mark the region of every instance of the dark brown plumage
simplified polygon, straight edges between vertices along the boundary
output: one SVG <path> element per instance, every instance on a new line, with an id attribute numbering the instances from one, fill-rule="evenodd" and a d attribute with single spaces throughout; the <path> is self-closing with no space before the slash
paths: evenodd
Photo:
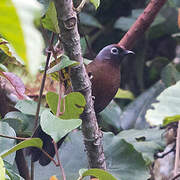
<path id="1" fill-rule="evenodd" d="M 115 95 L 119 87 L 120 83 L 120 65 L 122 61 L 124 56 L 130 54 L 135 54 L 131 51 L 129 51 L 124 49 L 120 47 L 116 44 L 113 44 L 105 47 L 99 52 L 94 61 L 87 65 L 87 72 L 90 77 L 92 84 L 92 94 L 95 98 L 94 103 L 94 108 L 96 113 L 100 112 L 108 105 Z M 55 152 L 54 147 L 52 143 L 52 138 L 48 135 L 43 132 L 40 126 L 39 126 L 33 136 L 34 137 L 38 137 L 42 139 L 43 143 L 43 148 L 49 155 L 54 156 Z M 38 161 L 39 159 L 39 163 L 44 166 L 50 163 L 50 159 L 42 153 L 39 149 L 35 148 L 31 148 L 29 152 L 32 156 L 32 160 L 34 161 Z M 66 137 L 65 135 L 57 144 L 58 148 L 60 147 Z"/>

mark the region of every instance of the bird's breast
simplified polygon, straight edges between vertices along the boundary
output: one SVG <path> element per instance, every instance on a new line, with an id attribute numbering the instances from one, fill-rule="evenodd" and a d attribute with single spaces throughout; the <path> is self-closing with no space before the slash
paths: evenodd
<path id="1" fill-rule="evenodd" d="M 96 113 L 100 112 L 108 105 L 115 95 L 119 87 L 120 83 L 120 66 L 116 65 L 110 63 L 105 61 L 105 62 L 94 61 L 88 65 L 87 68 L 87 72 L 91 75 L 92 89 L 92 93 L 94 97 L 95 95 L 94 108 Z"/>

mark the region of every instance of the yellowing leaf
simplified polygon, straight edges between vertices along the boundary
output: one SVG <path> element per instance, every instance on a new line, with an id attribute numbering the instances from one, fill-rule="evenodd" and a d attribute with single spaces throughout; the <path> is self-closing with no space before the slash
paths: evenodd
<path id="1" fill-rule="evenodd" d="M 0 180 L 5 180 L 5 172 L 4 163 L 1 157 L 0 158 Z"/>
<path id="2" fill-rule="evenodd" d="M 124 90 L 119 88 L 117 94 L 116 92 L 115 98 L 128 99 L 133 100 L 134 98 L 134 96 L 132 92 L 127 90 Z"/>
<path id="3" fill-rule="evenodd" d="M 94 5 L 96 9 L 98 8 L 100 4 L 100 0 L 90 0 L 90 2 Z"/>

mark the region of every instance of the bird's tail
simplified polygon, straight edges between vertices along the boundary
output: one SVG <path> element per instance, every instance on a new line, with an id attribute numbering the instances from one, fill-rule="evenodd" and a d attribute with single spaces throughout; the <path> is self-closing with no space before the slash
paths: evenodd
<path id="1" fill-rule="evenodd" d="M 42 147 L 44 151 L 45 151 L 52 157 L 54 157 L 55 153 L 55 151 L 54 146 L 52 141 L 54 140 L 42 130 L 40 126 L 38 126 L 35 132 L 32 137 L 35 138 L 40 138 L 43 142 L 43 147 Z M 38 161 L 39 161 L 39 163 L 43 166 L 44 166 L 48 165 L 51 161 L 51 159 L 44 154 L 40 149 L 33 147 L 29 147 L 31 148 L 28 148 L 26 152 L 28 154 L 26 155 L 31 155 L 32 160 L 33 162 Z M 64 136 L 59 142 L 58 140 L 57 147 L 59 149 L 61 145 L 64 141 L 67 136 L 68 135 Z"/>

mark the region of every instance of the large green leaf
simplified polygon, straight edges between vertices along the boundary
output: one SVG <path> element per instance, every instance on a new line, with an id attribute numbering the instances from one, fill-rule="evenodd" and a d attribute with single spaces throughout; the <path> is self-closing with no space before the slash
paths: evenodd
<path id="1" fill-rule="evenodd" d="M 41 7 L 39 3 L 34 0 L 30 0 L 26 1 L 22 0 L 1 0 L 0 7 L 0 25 L 1 23 L 0 33 L 12 46 L 15 50 L 17 54 L 21 59 L 27 66 L 29 69 L 31 73 L 36 73 L 39 65 L 42 60 L 43 40 L 41 34 L 36 29 L 34 25 L 34 21 L 38 14 L 40 15 Z"/>
<path id="2" fill-rule="evenodd" d="M 55 142 L 57 142 L 63 137 L 74 129 L 75 129 L 81 125 L 82 121 L 79 119 L 74 119 L 64 120 L 57 117 L 52 114 L 49 110 L 45 110 L 41 115 L 41 119 L 40 123 L 43 130 L 45 132 L 52 137 Z"/>
<path id="3" fill-rule="evenodd" d="M 65 96 L 65 112 L 59 117 L 62 119 L 75 119 L 79 118 L 79 115 L 82 114 L 83 111 L 86 103 L 85 100 L 84 96 L 80 93 L 78 92 L 74 92 Z M 48 92 L 46 95 L 46 99 L 49 106 L 53 113 L 54 114 L 56 114 L 58 101 L 58 94 L 57 94 L 53 92 Z M 62 111 L 63 105 L 61 100 L 61 113 Z"/>
<path id="4" fill-rule="evenodd" d="M 41 21 L 44 27 L 45 28 L 56 33 L 59 33 L 60 32 L 59 29 L 57 17 L 57 14 L 55 6 L 53 1 L 51 1 L 48 8 L 46 13 L 45 16 L 46 17 L 43 17 Z"/>
<path id="5" fill-rule="evenodd" d="M 6 138 L 0 137 L 0 154 L 8 149 L 12 148 L 16 143 L 17 142 L 13 139 Z M 0 134 L 12 137 L 16 137 L 16 133 L 15 132 L 8 124 L 9 123 L 3 122 L 0 121 Z M 6 157 L 6 159 L 5 160 L 12 164 L 14 163 L 15 155 L 15 153 L 11 154 L 10 156 Z"/>
<path id="6" fill-rule="evenodd" d="M 180 96 L 179 92 L 180 88 L 180 81 L 175 84 L 176 85 L 171 86 L 162 92 L 157 98 L 157 100 L 158 102 L 152 104 L 153 109 L 149 109 L 146 114 L 146 120 L 152 125 L 158 125 L 163 124 L 163 119 L 169 116 L 171 116 L 180 115 Z"/>
<path id="7" fill-rule="evenodd" d="M 31 139 L 25 140 L 19 143 L 13 147 L 7 150 L 0 153 L 0 156 L 3 158 L 14 152 L 18 151 L 17 150 L 33 146 L 33 147 L 42 148 L 43 143 L 41 139 L 39 138 L 33 138 Z"/>
<path id="8" fill-rule="evenodd" d="M 154 156 L 155 152 L 164 148 L 165 144 L 165 142 L 162 135 L 164 132 L 164 130 L 160 130 L 159 128 L 150 128 L 152 129 L 134 130 L 136 129 L 126 130 L 121 132 L 116 136 L 113 138 L 123 139 L 127 142 L 133 145 L 136 150 L 141 153 L 142 153 L 143 157 L 147 164 L 150 163 L 152 163 L 154 160 Z"/>
<path id="9" fill-rule="evenodd" d="M 32 134 L 34 124 L 35 116 L 29 115 L 24 114 L 18 111 L 12 111 L 8 113 L 7 113 L 4 118 L 5 119 L 2 119 L 3 122 L 7 122 L 16 132 L 18 134 L 26 136 L 28 135 L 31 136 Z"/>
<path id="10" fill-rule="evenodd" d="M 104 149 L 106 160 L 107 168 L 107 172 L 111 173 L 113 176 L 119 180 L 144 180 L 149 178 L 150 174 L 146 165 L 147 165 L 141 153 L 136 150 L 133 145 L 119 137 L 114 136 L 112 133 L 104 133 L 103 137 L 104 141 Z M 84 151 L 85 147 L 84 147 L 82 134 L 79 132 L 73 132 L 68 136 L 66 144 L 64 144 L 59 152 L 60 154 L 62 164 L 65 171 L 67 180 L 78 179 L 78 170 L 84 168 L 88 168 L 88 164 L 86 152 Z M 60 178 L 59 173 L 59 169 L 54 167 L 54 163 L 52 163 L 46 167 L 42 167 L 37 164 L 36 169 L 35 179 L 46 179 L 46 177 L 50 177 L 52 174 L 56 174 L 58 178 Z M 143 137 L 143 133 L 141 130 L 142 134 L 137 137 Z M 69 159 L 72 154 L 71 161 Z M 43 174 L 40 172 L 44 172 Z M 126 135 L 129 136 L 131 135 Z"/>
<path id="11" fill-rule="evenodd" d="M 15 106 L 15 108 L 22 112 L 23 113 L 29 115 L 35 115 L 37 110 L 37 102 L 29 100 L 20 100 L 20 102 L 19 100 Z M 46 108 L 41 106 L 40 110 L 40 114 L 46 109 L 48 108 Z"/>

